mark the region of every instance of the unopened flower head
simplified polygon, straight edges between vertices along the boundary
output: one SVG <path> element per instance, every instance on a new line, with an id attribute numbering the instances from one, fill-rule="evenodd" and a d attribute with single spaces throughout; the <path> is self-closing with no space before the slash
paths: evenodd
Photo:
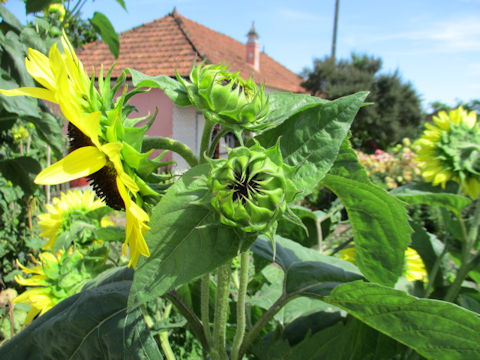
<path id="1" fill-rule="evenodd" d="M 104 79 L 102 68 L 98 77 L 98 90 L 95 86 L 95 78 L 89 79 L 64 32 L 62 39 L 63 54 L 54 43 L 50 50 L 48 57 L 33 49 L 29 49 L 26 64 L 27 70 L 42 87 L 26 87 L 8 90 L 0 90 L 1 94 L 8 96 L 26 95 L 56 103 L 69 122 L 70 153 L 64 158 L 38 174 L 35 180 L 36 184 L 59 184 L 83 177 L 88 177 L 95 191 L 112 208 L 126 211 L 126 236 L 124 251 L 130 250 L 130 265 L 135 266 L 140 255 L 149 256 L 150 252 L 143 236 L 148 229 L 149 214 L 144 210 L 158 201 L 159 194 L 147 184 L 146 179 L 156 168 L 165 165 L 158 159 L 148 159 L 150 153 L 141 153 L 143 137 L 153 121 L 140 128 L 134 126 L 145 118 L 134 119 L 126 118 L 133 109 L 125 103 L 127 99 L 126 86 L 122 95 L 114 99 L 115 93 L 124 82 L 126 77 L 120 77 L 114 87 L 110 87 L 110 71 Z"/>
<path id="2" fill-rule="evenodd" d="M 263 120 L 266 115 L 268 110 L 267 99 L 265 95 L 263 86 L 259 89 L 251 77 L 247 82 L 241 78 L 238 73 L 232 73 L 227 70 L 229 66 L 221 65 L 205 65 L 201 64 L 193 67 L 190 74 L 190 82 L 184 80 L 177 74 L 178 80 L 183 84 L 193 105 L 204 112 L 216 122 L 224 124 L 225 126 L 234 130 L 259 130 L 267 126 Z"/>
<path id="3" fill-rule="evenodd" d="M 442 111 L 433 117 L 433 123 L 425 123 L 426 128 L 422 136 L 417 142 L 419 147 L 417 160 L 422 162 L 422 174 L 425 180 L 444 187 L 448 181 L 452 180 L 460 184 L 462 192 L 475 200 L 480 194 L 480 125 L 477 121 L 477 116 L 474 111 L 468 112 L 461 107 L 449 112 Z"/>
<path id="4" fill-rule="evenodd" d="M 255 144 L 252 148 L 239 147 L 229 151 L 228 159 L 220 159 L 211 161 L 212 168 L 209 178 L 209 187 L 213 195 L 211 203 L 218 213 L 223 224 L 239 228 L 245 232 L 257 232 L 268 233 L 275 226 L 277 221 L 286 210 L 287 202 L 291 200 L 292 186 L 285 175 L 280 152 L 277 146 L 267 149 Z"/>

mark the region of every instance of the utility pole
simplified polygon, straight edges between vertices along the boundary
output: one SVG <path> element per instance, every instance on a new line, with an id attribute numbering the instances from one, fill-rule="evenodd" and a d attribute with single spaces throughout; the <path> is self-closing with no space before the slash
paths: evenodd
<path id="1" fill-rule="evenodd" d="M 335 9 L 334 18 L 333 35 L 331 53 L 331 57 L 332 61 L 335 61 L 336 46 L 337 34 L 338 18 L 339 4 L 339 0 L 335 0 Z"/>

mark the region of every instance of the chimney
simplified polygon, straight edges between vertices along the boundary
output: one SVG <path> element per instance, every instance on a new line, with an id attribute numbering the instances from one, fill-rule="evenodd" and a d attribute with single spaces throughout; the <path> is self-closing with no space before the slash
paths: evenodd
<path id="1" fill-rule="evenodd" d="M 256 40 L 260 37 L 256 32 L 254 22 L 252 22 L 252 26 L 250 30 L 247 35 L 248 39 L 246 45 L 246 62 L 252 65 L 255 71 L 260 71 L 260 57 L 259 44 Z"/>

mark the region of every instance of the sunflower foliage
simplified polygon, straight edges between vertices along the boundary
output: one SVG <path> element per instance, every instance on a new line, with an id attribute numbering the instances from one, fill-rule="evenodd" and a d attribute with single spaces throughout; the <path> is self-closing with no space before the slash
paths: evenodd
<path id="1" fill-rule="evenodd" d="M 196 64 L 188 78 L 151 77 L 129 68 L 112 88 L 107 74 L 96 79 L 88 77 L 64 34 L 60 46 L 54 44 L 46 54 L 29 51 L 28 66 L 39 84 L 0 90 L 7 98 L 34 97 L 58 104 L 69 123 L 70 154 L 36 174 L 36 184 L 56 184 L 87 176 L 94 190 L 109 206 L 125 214 L 125 235 L 122 248 L 128 262 L 126 266 L 113 266 L 96 276 L 86 266 L 78 273 L 74 253 L 84 242 L 80 235 L 64 246 L 76 245 L 59 254 L 41 255 L 34 268 L 21 267 L 26 274 L 17 280 L 31 286 L 19 300 L 38 300 L 27 320 L 33 319 L 20 333 L 0 347 L 1 359 L 125 358 L 144 359 L 204 358 L 219 359 L 396 359 L 400 358 L 467 359 L 480 357 L 480 319 L 475 311 L 476 287 L 462 283 L 475 272 L 479 261 L 476 256 L 480 210 L 463 224 L 466 246 L 450 284 L 436 284 L 437 264 L 428 236 L 420 242 L 417 229 L 409 224 L 406 201 L 442 206 L 458 214 L 473 201 L 466 196 L 405 189 L 397 196 L 372 183 L 349 142 L 350 127 L 368 94 L 360 92 L 330 101 L 302 94 L 276 93 L 266 96 L 262 87 L 229 72 L 225 65 Z M 204 113 L 205 122 L 200 155 L 174 139 L 145 137 L 147 127 L 138 126 L 139 119 L 130 118 L 129 98 L 146 87 L 162 89 L 177 106 L 192 106 Z M 350 253 L 323 249 L 323 214 L 297 206 L 319 183 L 334 193 L 343 204 L 352 234 Z M 173 151 L 184 158 L 190 169 L 167 185 L 157 169 L 167 164 L 151 156 L 154 149 Z M 232 131 L 240 144 L 221 159 L 214 157 L 220 136 Z M 53 214 L 40 220 L 45 226 L 56 227 Z M 134 89 L 122 91 L 125 76 L 130 76 Z M 61 281 L 66 281 L 64 293 L 44 289 L 57 289 Z M 301 240 L 306 236 L 317 240 L 314 247 Z M 471 291 L 467 308 L 462 296 Z M 462 176 L 449 178 L 461 186 Z M 71 295 L 60 301 L 58 295 Z M 471 130 L 470 118 L 465 126 Z M 63 258 L 69 250 L 73 256 Z"/>

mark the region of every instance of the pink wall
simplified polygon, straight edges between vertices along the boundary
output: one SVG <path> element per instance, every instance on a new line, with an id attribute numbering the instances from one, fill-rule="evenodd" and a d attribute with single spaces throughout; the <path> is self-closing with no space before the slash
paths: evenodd
<path id="1" fill-rule="evenodd" d="M 147 114 L 153 115 L 155 111 L 155 108 L 158 108 L 158 113 L 155 121 L 147 133 L 150 136 L 155 136 L 172 137 L 173 133 L 173 102 L 159 89 L 151 89 L 150 92 L 136 95 L 129 101 L 130 104 L 136 106 L 139 111 L 131 113 L 130 117 L 139 117 L 149 115 Z"/>

